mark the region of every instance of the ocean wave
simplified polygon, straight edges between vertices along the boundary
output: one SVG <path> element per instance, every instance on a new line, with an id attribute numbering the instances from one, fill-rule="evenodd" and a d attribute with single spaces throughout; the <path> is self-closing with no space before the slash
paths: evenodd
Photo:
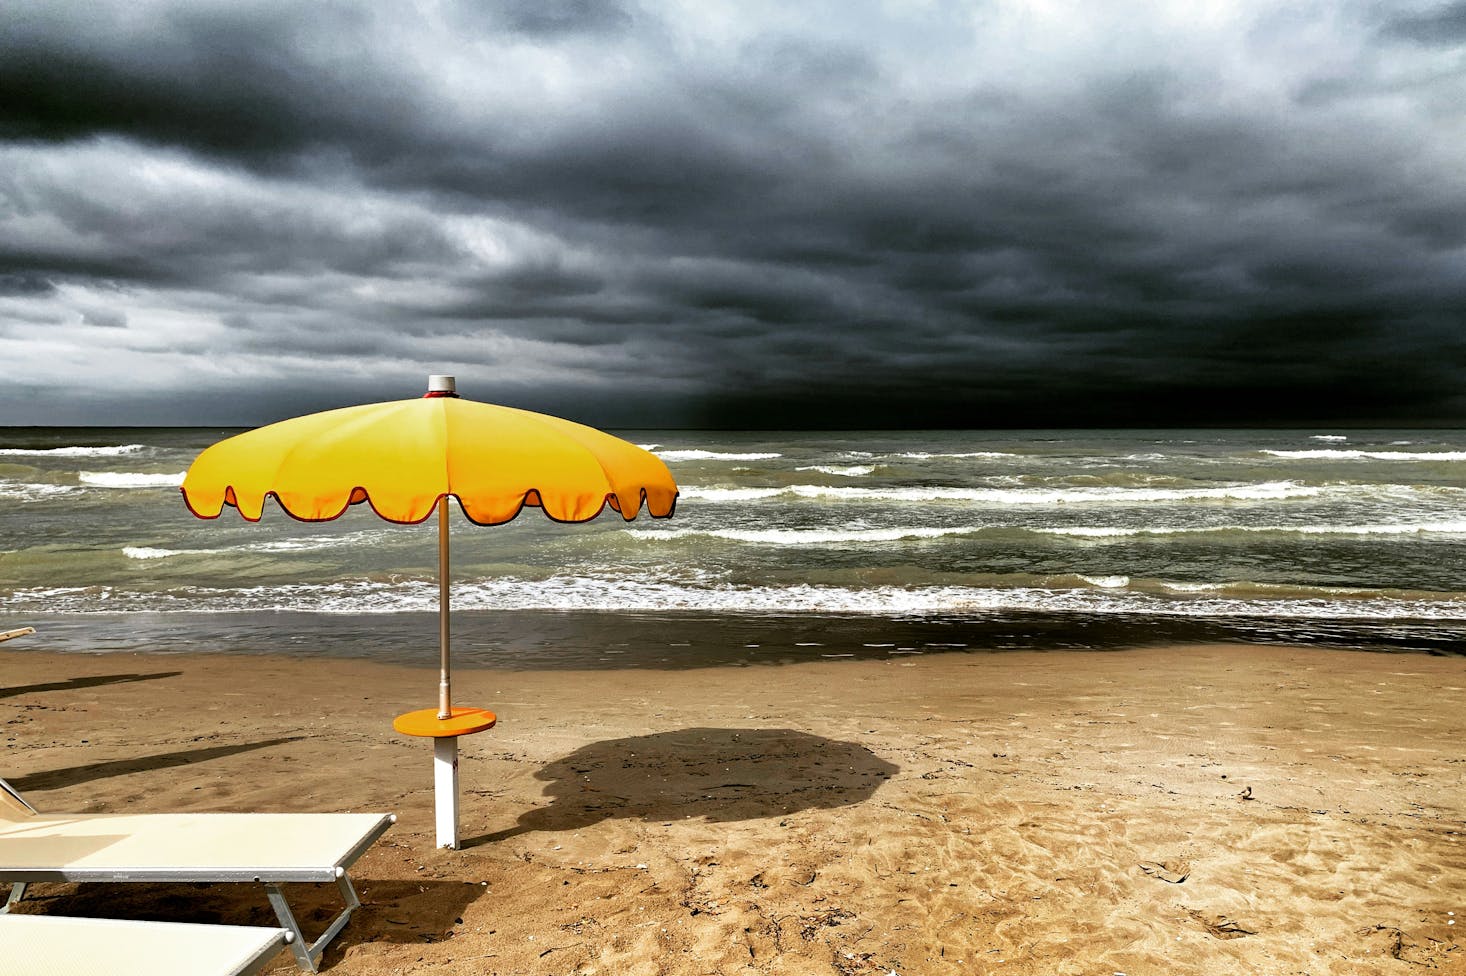
<path id="1" fill-rule="evenodd" d="M 762 500 L 777 497 L 786 491 L 781 488 L 715 488 L 681 487 L 679 491 L 679 500 L 684 502 L 688 500 L 698 500 L 716 503 L 725 503 Z"/>
<path id="2" fill-rule="evenodd" d="M 123 554 L 129 558 L 141 560 L 168 558 L 178 556 L 215 556 L 242 553 L 267 553 L 316 551 L 337 548 L 356 548 L 380 543 L 389 530 L 367 530 L 345 534 L 276 540 L 218 548 L 198 549 L 170 549 L 140 546 L 127 546 L 122 549 Z"/>
<path id="3" fill-rule="evenodd" d="M 132 488 L 177 487 L 182 484 L 186 472 L 169 474 L 157 473 L 117 472 L 80 472 L 78 477 L 81 483 L 95 487 L 114 488 Z"/>
<path id="4" fill-rule="evenodd" d="M 77 486 L 46 483 L 19 482 L 4 480 L 0 480 L 0 498 L 23 501 L 41 501 L 77 491 Z"/>
<path id="5" fill-rule="evenodd" d="M 1323 489 L 1287 481 L 1255 484 L 1199 488 L 1078 487 L 1063 489 L 1030 488 L 902 487 L 873 487 L 794 485 L 778 488 L 706 488 L 691 486 L 682 489 L 681 498 L 717 503 L 761 500 L 782 496 L 864 502 L 971 502 L 996 505 L 1110 504 L 1206 501 L 1267 501 L 1316 497 Z"/>
<path id="6" fill-rule="evenodd" d="M 697 449 L 657 451 L 658 458 L 668 462 L 703 460 L 719 460 L 744 461 L 777 459 L 784 456 L 780 453 L 764 452 L 719 452 Z"/>
<path id="7" fill-rule="evenodd" d="M 1392 461 L 1466 461 L 1466 451 L 1412 452 L 1327 449 L 1305 450 L 1279 450 L 1265 449 L 1261 453 L 1282 458 L 1306 460 L 1369 460 Z"/>
<path id="8" fill-rule="evenodd" d="M 983 530 L 979 527 L 898 527 L 875 529 L 778 529 L 756 530 L 728 529 L 680 529 L 676 530 L 634 529 L 622 530 L 628 535 L 640 541 L 665 541 L 695 537 L 708 537 L 747 543 L 782 546 L 829 545 L 847 543 L 872 543 L 935 538 L 976 533 Z"/>
<path id="9" fill-rule="evenodd" d="M 455 612 L 520 610 L 654 612 L 681 611 L 744 614 L 831 613 L 886 616 L 1011 612 L 1180 617 L 1379 621 L 1409 620 L 1466 622 L 1466 595 L 1390 595 L 1373 591 L 1275 587 L 1247 584 L 1132 583 L 1122 577 L 1096 577 L 1074 587 L 881 586 L 865 588 L 806 584 L 782 586 L 689 585 L 661 580 L 567 576 L 535 580 L 512 578 L 457 582 L 452 595 Z M 437 609 L 438 590 L 435 581 L 357 581 L 230 588 L 185 587 L 166 593 L 143 593 L 107 587 L 53 587 L 16 590 L 7 601 L 7 609 L 22 612 L 76 613 L 145 610 L 160 612 L 232 612 L 293 611 L 352 614 L 429 612 Z"/>
<path id="10" fill-rule="evenodd" d="M 41 449 L 0 448 L 0 456 L 69 457 L 101 457 L 116 456 L 134 453 L 146 449 L 144 444 L 130 444 L 115 446 L 93 447 L 76 446 Z"/>
<path id="11" fill-rule="evenodd" d="M 1349 437 L 1342 435 L 1310 435 L 1309 439 L 1324 442 L 1346 442 Z"/>
<path id="12" fill-rule="evenodd" d="M 1287 525 L 1168 527 L 1069 527 L 1037 528 L 1029 530 L 1039 534 L 1095 539 L 1231 534 L 1277 534 L 1315 536 L 1361 537 L 1416 536 L 1453 536 L 1466 535 L 1466 521 L 1369 524 L 1363 525 Z"/>
<path id="13" fill-rule="evenodd" d="M 179 550 L 134 546 L 125 546 L 122 550 L 123 555 L 129 558 L 139 560 L 147 560 L 165 558 L 181 555 L 198 554 L 211 552 L 211 550 Z"/>
<path id="14" fill-rule="evenodd" d="M 796 467 L 796 471 L 814 471 L 834 476 L 851 477 L 863 477 L 872 474 L 875 470 L 874 466 L 866 465 L 847 466 L 817 465 Z"/>
<path id="15" fill-rule="evenodd" d="M 1131 580 L 1130 576 L 1121 575 L 1094 577 L 1080 574 L 1079 579 L 1088 584 L 1105 589 L 1116 589 L 1130 586 Z"/>
<path id="16" fill-rule="evenodd" d="M 978 451 L 976 452 L 960 452 L 942 453 L 920 452 L 903 452 L 886 455 L 886 457 L 916 460 L 990 458 L 988 459 L 1005 458 L 1013 458 L 1021 456 L 1016 454 L 1007 452 Z"/>

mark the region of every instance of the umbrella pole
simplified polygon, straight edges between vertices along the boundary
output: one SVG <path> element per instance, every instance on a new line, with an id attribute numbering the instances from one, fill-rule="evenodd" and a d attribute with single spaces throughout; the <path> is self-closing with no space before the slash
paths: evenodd
<path id="1" fill-rule="evenodd" d="M 436 837 L 437 847 L 459 848 L 458 821 L 458 740 L 456 736 L 434 738 L 435 804 Z M 438 718 L 444 720 L 451 717 L 451 692 L 449 614 L 449 532 L 447 500 L 445 495 L 438 502 L 439 532 L 440 668 L 439 705 Z"/>
<path id="2" fill-rule="evenodd" d="M 449 533 L 447 499 L 445 495 L 438 501 L 439 531 L 439 543 L 438 547 L 439 561 L 440 656 L 439 719 L 451 718 L 450 635 L 449 626 L 450 600 L 449 579 Z"/>

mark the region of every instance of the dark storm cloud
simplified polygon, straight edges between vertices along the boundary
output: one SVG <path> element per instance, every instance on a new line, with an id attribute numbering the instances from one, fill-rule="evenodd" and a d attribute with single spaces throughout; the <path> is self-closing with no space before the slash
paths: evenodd
<path id="1" fill-rule="evenodd" d="M 257 420 L 338 398 L 375 399 L 402 375 L 444 369 L 483 379 L 478 395 L 625 424 L 992 424 L 1465 420 L 1466 180 L 1461 176 L 1464 4 L 1377 8 L 1347 2 L 1195 9 L 1158 3 L 1122 13 L 1105 7 L 938 3 L 891 14 L 879 5 L 513 2 L 400 5 L 237 3 L 23 4 L 0 37 L 0 322 L 11 359 L 49 365 L 58 334 L 72 336 L 77 370 L 107 396 L 155 420 L 188 397 L 157 392 L 186 380 L 219 422 Z"/>

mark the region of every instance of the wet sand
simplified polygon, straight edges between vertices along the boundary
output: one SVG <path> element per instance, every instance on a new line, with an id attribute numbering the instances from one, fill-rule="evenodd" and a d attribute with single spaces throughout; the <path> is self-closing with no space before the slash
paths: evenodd
<path id="1" fill-rule="evenodd" d="M 496 710 L 498 727 L 463 741 L 464 851 L 434 850 L 430 745 L 392 732 L 393 715 L 433 704 L 436 672 L 352 660 L 210 655 L 62 654 L 24 649 L 18 640 L 0 649 L 0 771 L 42 811 L 339 810 L 397 812 L 401 820 L 353 869 L 365 905 L 325 957 L 329 973 L 923 974 L 1466 973 L 1466 675 L 1466 659 L 1281 647 L 1199 646 L 1100 652 L 1004 652 L 682 670 L 458 671 L 455 700 Z M 261 889 L 238 886 L 36 884 L 19 911 L 261 924 L 274 921 Z M 335 888 L 295 890 L 308 931 L 334 910 Z M 296 972 L 291 956 L 281 953 L 270 972 Z"/>

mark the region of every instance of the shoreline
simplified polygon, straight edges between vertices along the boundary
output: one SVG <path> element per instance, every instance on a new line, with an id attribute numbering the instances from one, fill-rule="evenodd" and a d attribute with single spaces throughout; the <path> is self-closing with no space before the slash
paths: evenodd
<path id="1" fill-rule="evenodd" d="M 384 810 L 401 821 L 353 870 L 365 904 L 326 957 L 327 971 L 349 976 L 400 973 L 664 972 L 835 973 L 1398 973 L 1433 964 L 1438 972 L 1466 973 L 1466 748 L 1466 668 L 1458 658 L 1249 645 L 952 654 L 796 663 L 769 668 L 455 670 L 455 702 L 496 710 L 500 725 L 463 741 L 463 852 L 432 849 L 430 748 L 390 730 L 393 715 L 432 704 L 437 671 L 362 660 L 253 655 L 52 652 L 14 645 L 0 647 L 4 775 L 42 811 Z M 36 885 L 23 910 L 261 924 L 272 919 L 260 893 L 188 886 Z M 283 953 L 269 972 L 296 971 Z"/>
<path id="2" fill-rule="evenodd" d="M 1466 658 L 1466 643 L 1421 632 L 1404 639 L 1381 633 L 1366 641 L 1367 621 L 1346 621 L 1340 629 L 1319 622 L 1059 613 L 999 613 L 892 616 L 879 614 L 594 610 L 455 610 L 451 618 L 454 665 L 512 671 L 561 670 L 681 670 L 714 667 L 800 664 L 829 659 L 884 660 L 956 653 L 982 655 L 1021 652 L 1105 652 L 1145 647 L 1233 645 L 1242 646 L 1306 646 L 1335 651 Z M 167 657 L 200 653 L 246 656 L 275 655 L 344 661 L 361 660 L 411 667 L 437 662 L 438 618 L 435 611 L 404 611 L 363 614 L 287 610 L 216 612 L 105 611 L 52 614 L 0 612 L 0 627 L 36 626 L 24 648 L 86 655 L 135 652 Z"/>

